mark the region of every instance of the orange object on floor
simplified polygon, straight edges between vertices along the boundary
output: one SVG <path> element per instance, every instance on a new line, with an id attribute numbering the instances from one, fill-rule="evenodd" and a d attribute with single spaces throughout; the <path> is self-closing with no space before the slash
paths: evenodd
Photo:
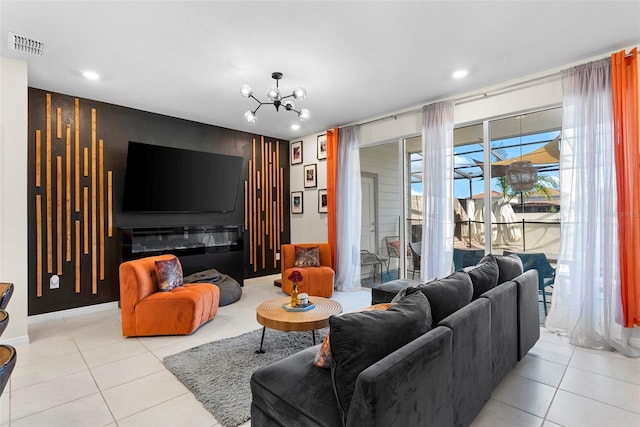
<path id="1" fill-rule="evenodd" d="M 159 255 L 125 262 L 120 265 L 120 295 L 123 336 L 183 335 L 190 334 L 203 324 L 215 317 L 219 304 L 219 288 L 211 284 L 188 284 L 177 287 L 167 292 L 160 292 L 156 280 L 155 261 L 177 258 L 173 255 Z"/>
<path id="2" fill-rule="evenodd" d="M 289 275 L 296 269 L 302 274 L 303 280 L 297 283 L 298 293 L 307 293 L 311 296 L 332 297 L 334 288 L 334 279 L 335 273 L 331 266 L 331 246 L 327 243 L 315 243 L 307 244 L 282 244 L 281 249 L 282 290 L 290 296 L 292 289 L 292 281 L 288 279 Z M 318 246 L 320 254 L 320 267 L 295 267 L 296 253 L 295 246 L 307 248 Z"/>

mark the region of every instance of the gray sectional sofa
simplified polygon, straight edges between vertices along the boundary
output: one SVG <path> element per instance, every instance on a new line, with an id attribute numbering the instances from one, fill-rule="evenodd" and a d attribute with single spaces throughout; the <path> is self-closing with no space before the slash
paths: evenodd
<path id="1" fill-rule="evenodd" d="M 396 301 L 387 311 L 350 313 L 330 318 L 331 370 L 313 365 L 320 346 L 311 347 L 255 372 L 251 378 L 252 400 L 252 426 L 468 426 L 488 400 L 493 389 L 539 339 L 537 271 L 533 270 L 524 273 L 518 256 L 487 256 L 475 266 L 442 279 L 423 284 L 416 281 L 399 280 L 379 285 L 372 290 L 372 304 Z"/>

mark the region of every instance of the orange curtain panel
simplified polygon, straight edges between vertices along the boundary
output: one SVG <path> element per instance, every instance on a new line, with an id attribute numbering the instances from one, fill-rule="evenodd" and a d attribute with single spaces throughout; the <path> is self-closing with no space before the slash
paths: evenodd
<path id="1" fill-rule="evenodd" d="M 639 117 L 638 100 L 639 96 L 637 48 L 634 48 L 628 56 L 624 50 L 612 55 L 612 77 L 614 112 L 614 132 L 618 206 L 620 271 L 622 308 L 625 327 L 640 326 L 640 263 L 637 258 L 640 245 L 640 188 Z"/>
<path id="2" fill-rule="evenodd" d="M 328 231 L 328 242 L 331 248 L 331 266 L 335 271 L 336 251 L 336 244 L 337 240 L 336 231 L 337 220 L 336 213 L 336 185 L 337 175 L 338 153 L 338 143 L 339 129 L 335 128 L 326 131 L 327 151 L 327 209 Z"/>

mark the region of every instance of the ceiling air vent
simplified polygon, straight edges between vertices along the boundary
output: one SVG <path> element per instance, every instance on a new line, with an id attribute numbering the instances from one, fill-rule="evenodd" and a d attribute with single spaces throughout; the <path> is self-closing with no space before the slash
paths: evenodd
<path id="1" fill-rule="evenodd" d="M 8 47 L 13 50 L 27 53 L 40 56 L 42 55 L 44 47 L 44 43 L 31 38 L 10 32 L 9 31 L 8 43 Z"/>

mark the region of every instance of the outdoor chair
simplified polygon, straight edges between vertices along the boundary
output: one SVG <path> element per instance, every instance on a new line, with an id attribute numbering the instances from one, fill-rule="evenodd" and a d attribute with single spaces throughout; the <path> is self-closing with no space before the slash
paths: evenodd
<path id="1" fill-rule="evenodd" d="M 415 273 L 420 271 L 421 255 L 421 242 L 410 242 L 410 246 L 412 257 L 412 279 L 414 279 Z"/>
<path id="2" fill-rule="evenodd" d="M 387 253 L 387 271 L 391 268 L 392 262 L 392 258 L 397 260 L 394 265 L 399 267 L 400 263 L 400 240 L 399 236 L 384 236 L 384 242 Z"/>
<path id="3" fill-rule="evenodd" d="M 550 264 L 545 254 L 543 253 L 520 253 L 508 251 L 504 251 L 503 255 L 515 254 L 519 256 L 523 263 L 523 269 L 525 272 L 529 270 L 534 269 L 538 271 L 538 283 L 539 291 L 542 296 L 543 307 L 545 316 L 547 315 L 547 295 L 551 296 L 551 293 L 547 292 L 545 288 L 549 287 L 553 288 L 555 277 L 555 269 Z"/>
<path id="4" fill-rule="evenodd" d="M 484 249 L 476 249 L 454 248 L 453 255 L 454 271 L 458 271 L 463 268 L 474 265 L 484 257 L 485 253 Z"/>

